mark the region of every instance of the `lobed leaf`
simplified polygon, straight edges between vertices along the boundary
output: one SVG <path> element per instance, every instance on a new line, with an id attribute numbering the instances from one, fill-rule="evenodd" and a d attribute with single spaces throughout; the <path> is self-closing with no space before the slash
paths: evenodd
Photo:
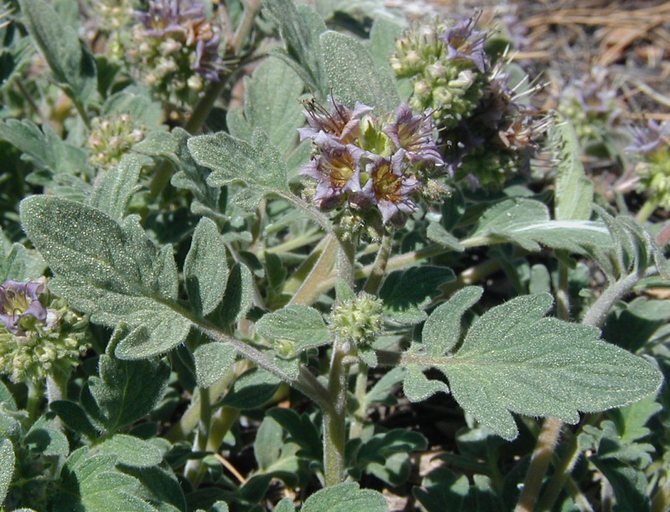
<path id="1" fill-rule="evenodd" d="M 148 238 L 135 217 L 128 217 L 121 224 L 99 210 L 75 202 L 55 197 L 33 196 L 23 200 L 20 207 L 23 226 L 28 236 L 56 275 L 50 285 L 54 292 L 66 299 L 72 307 L 90 315 L 91 321 L 112 327 L 124 321 L 131 328 L 117 346 L 117 355 L 129 359 L 148 358 L 168 351 L 183 341 L 190 330 L 190 322 L 182 313 L 176 302 L 178 290 L 177 270 L 170 246 L 164 246 L 159 251 Z"/>
<path id="2" fill-rule="evenodd" d="M 465 305 L 474 299 L 475 293 L 466 288 L 451 301 L 436 310 L 438 318 L 429 324 L 428 339 L 424 350 L 412 350 L 404 357 L 415 377 L 419 379 L 417 370 L 433 367 L 445 374 L 454 398 L 465 411 L 506 439 L 515 439 L 518 431 L 511 412 L 534 416 L 554 416 L 568 423 L 576 423 L 579 418 L 578 412 L 595 412 L 630 404 L 656 391 L 662 382 L 659 371 L 645 360 L 599 339 L 599 331 L 595 328 L 544 317 L 553 303 L 549 294 L 518 297 L 488 311 L 473 323 L 457 352 L 450 355 L 438 355 L 432 347 L 453 348 L 454 328 L 448 330 L 449 340 L 436 344 L 437 329 L 447 318 L 456 325 Z M 419 394 L 415 383 L 409 385 L 410 395 Z M 445 386 L 439 380 L 435 387 Z M 454 314 L 449 311 L 450 307 L 456 308 Z"/>
<path id="3" fill-rule="evenodd" d="M 288 340 L 294 342 L 297 352 L 327 344 L 332 341 L 332 336 L 320 313 L 313 308 L 302 305 L 289 305 L 277 311 L 264 315 L 256 324 L 256 332 L 266 338 L 273 340 Z"/>

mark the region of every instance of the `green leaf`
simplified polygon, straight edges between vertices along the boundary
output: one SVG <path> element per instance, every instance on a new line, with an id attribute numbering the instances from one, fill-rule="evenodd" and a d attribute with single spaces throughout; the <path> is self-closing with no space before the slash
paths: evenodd
<path id="1" fill-rule="evenodd" d="M 176 477 L 172 471 L 159 466 L 144 468 L 124 467 L 123 471 L 139 480 L 141 488 L 136 494 L 156 506 L 157 512 L 186 512 L 187 509 L 184 494 Z"/>
<path id="2" fill-rule="evenodd" d="M 548 208 L 541 202 L 523 198 L 516 198 L 503 201 L 486 210 L 480 218 L 475 232 L 471 235 L 471 239 L 486 238 L 489 243 L 512 242 L 529 251 L 539 251 L 543 245 L 554 249 L 562 249 L 583 255 L 588 247 L 609 248 L 613 243 L 607 227 L 601 222 L 582 220 L 550 220 Z"/>
<path id="3" fill-rule="evenodd" d="M 164 395 L 170 372 L 169 366 L 156 359 L 140 361 L 128 361 L 120 360 L 111 355 L 117 342 L 124 334 L 122 326 L 114 334 L 108 346 L 108 354 L 100 355 L 99 366 L 99 377 L 93 376 L 89 378 L 89 388 L 93 403 L 83 403 L 85 409 L 90 416 L 102 422 L 107 432 L 113 432 L 147 415 Z"/>
<path id="4" fill-rule="evenodd" d="M 115 435 L 96 446 L 91 453 L 115 456 L 118 463 L 129 466 L 139 468 L 148 468 L 160 464 L 163 458 L 162 452 L 154 445 L 144 440 L 129 435 L 121 434 L 115 434 Z"/>
<path id="5" fill-rule="evenodd" d="M 115 220 L 120 221 L 125 217 L 130 199 L 139 189 L 138 183 L 142 167 L 150 163 L 150 159 L 132 153 L 124 156 L 119 164 L 114 168 L 103 174 L 101 179 L 94 189 L 88 205 L 105 213 Z"/>
<path id="6" fill-rule="evenodd" d="M 387 113 L 394 112 L 400 103 L 397 93 L 394 79 L 391 75 L 390 68 L 385 69 L 377 67 L 365 45 L 352 36 L 332 31 L 325 31 L 320 37 L 321 56 L 322 64 L 328 78 L 328 83 L 334 97 L 351 107 L 358 101 L 377 109 L 381 113 Z"/>
<path id="7" fill-rule="evenodd" d="M 375 462 L 383 464 L 387 458 L 396 453 L 408 453 L 416 451 L 425 450 L 427 446 L 427 440 L 422 434 L 401 429 L 394 429 L 387 432 L 379 433 L 365 440 L 358 450 L 356 456 L 356 464 L 360 465 L 364 467 L 370 463 Z"/>
<path id="8" fill-rule="evenodd" d="M 281 381 L 265 370 L 255 368 L 243 374 L 235 383 L 232 391 L 227 394 L 222 401 L 222 404 L 242 410 L 248 410 L 260 407 L 270 401 L 273 397 Z"/>
<path id="9" fill-rule="evenodd" d="M 283 498 L 275 507 L 274 512 L 295 512 L 295 507 L 293 503 L 290 498 Z"/>
<path id="10" fill-rule="evenodd" d="M 220 321 L 223 325 L 229 325 L 238 320 L 243 319 L 253 304 L 253 293 L 254 288 L 253 277 L 247 266 L 241 263 L 235 263 L 232 267 L 229 274 L 227 287 L 222 301 L 219 307 L 218 314 Z"/>
<path id="11" fill-rule="evenodd" d="M 202 345 L 196 348 L 193 354 L 195 362 L 197 386 L 205 388 L 209 387 L 225 375 L 235 362 L 236 356 L 236 352 L 229 344 L 217 342 Z"/>
<path id="12" fill-rule="evenodd" d="M 69 452 L 69 444 L 67 438 L 59 428 L 50 420 L 43 416 L 34 423 L 26 435 L 24 442 L 33 451 L 39 452 L 47 456 L 67 456 Z"/>
<path id="13" fill-rule="evenodd" d="M 15 456 L 12 443 L 9 439 L 2 439 L 0 442 L 0 503 L 4 502 L 7 496 L 14 472 L 15 460 Z"/>
<path id="14" fill-rule="evenodd" d="M 445 467 L 439 467 L 431 472 L 423 478 L 421 488 L 415 487 L 413 490 L 413 494 L 425 509 L 429 512 L 442 512 L 446 510 L 462 511 L 466 510 L 463 506 L 470 490 L 470 485 L 466 475 L 458 475 Z"/>
<path id="15" fill-rule="evenodd" d="M 296 146 L 298 138 L 297 130 L 305 123 L 299 98 L 303 90 L 303 81 L 290 66 L 283 61 L 276 58 L 269 58 L 263 62 L 245 82 L 245 94 L 243 111 L 232 115 L 229 110 L 228 121 L 230 132 L 233 136 L 247 140 L 256 128 L 260 128 L 268 135 L 268 139 L 284 157 Z"/>
<path id="16" fill-rule="evenodd" d="M 326 25 L 317 13 L 307 6 L 296 6 L 291 2 L 280 0 L 264 0 L 263 5 L 278 26 L 279 32 L 286 47 L 286 51 L 277 53 L 278 56 L 295 65 L 295 69 L 310 89 L 320 92 L 323 99 L 328 93 L 320 59 L 319 42 L 319 35 L 326 31 Z"/>
<path id="17" fill-rule="evenodd" d="M 401 324 L 416 324 L 426 319 L 427 315 L 423 310 L 430 302 L 432 297 L 440 293 L 439 286 L 456 278 L 451 268 L 426 265 L 425 266 L 413 267 L 405 271 L 393 271 L 386 278 L 379 293 L 380 298 L 384 301 L 385 314 L 391 321 Z"/>
<path id="18" fill-rule="evenodd" d="M 282 427 L 289 435 L 289 441 L 295 443 L 301 447 L 298 455 L 320 463 L 322 458 L 322 443 L 319 432 L 307 413 L 298 414 L 295 410 L 283 408 L 273 408 L 266 412 L 267 416 L 272 418 L 279 423 Z"/>
<path id="19" fill-rule="evenodd" d="M 53 498 L 53 512 L 71 512 L 75 511 L 96 512 L 157 512 L 155 508 L 135 494 L 139 486 L 139 482 L 131 476 L 120 472 L 115 467 L 116 457 L 102 454 L 92 454 L 84 447 L 74 452 L 69 458 L 62 470 L 61 475 L 60 487 L 55 492 Z"/>
<path id="20" fill-rule="evenodd" d="M 24 16 L 26 26 L 34 42 L 41 52 L 60 85 L 65 87 L 66 92 L 76 100 L 84 104 L 88 103 L 91 97 L 96 90 L 97 83 L 95 62 L 93 58 L 79 41 L 75 29 L 65 24 L 51 5 L 43 0 L 19 0 L 21 11 Z"/>
<path id="21" fill-rule="evenodd" d="M 655 392 L 661 383 L 660 372 L 647 361 L 599 339 L 599 331 L 591 327 L 543 317 L 553 303 L 550 294 L 518 297 L 491 309 L 473 323 L 457 353 L 440 356 L 411 350 L 405 356 L 406 363 L 439 369 L 447 378 L 454 398 L 465 411 L 506 439 L 515 439 L 518 431 L 511 412 L 534 416 L 554 416 L 568 423 L 576 423 L 579 418 L 578 411 L 595 412 L 630 404 Z M 460 312 L 467 301 L 462 295 L 456 295 L 453 307 Z M 439 316 L 445 315 L 452 301 L 439 308 Z M 442 346 L 453 347 L 451 339 Z"/>
<path id="22" fill-rule="evenodd" d="M 422 335 L 422 341 L 426 346 L 428 355 L 439 356 L 452 350 L 460 342 L 461 328 L 461 318 L 466 311 L 479 301 L 483 292 L 482 288 L 472 286 L 461 289 L 452 296 L 449 301 L 436 308 L 424 324 Z"/>
<path id="23" fill-rule="evenodd" d="M 463 252 L 465 249 L 456 237 L 444 229 L 439 223 L 431 222 L 428 227 L 426 234 L 428 239 L 439 244 L 440 246 L 451 249 L 458 252 Z"/>
<path id="24" fill-rule="evenodd" d="M 38 252 L 27 249 L 21 244 L 16 243 L 9 245 L 9 249 L 0 260 L 0 282 L 4 282 L 9 279 L 21 281 L 28 279 L 36 279 L 43 275 L 46 268 L 46 264 L 41 256 Z"/>
<path id="25" fill-rule="evenodd" d="M 591 215 L 593 196 L 593 184 L 586 175 L 581 158 L 582 152 L 574 127 L 567 121 L 552 125 L 549 137 L 556 149 L 554 159 L 557 163 L 555 192 L 555 219 L 560 220 L 588 220 Z"/>
<path id="26" fill-rule="evenodd" d="M 289 305 L 277 311 L 264 315 L 256 324 L 256 332 L 269 340 L 288 340 L 295 343 L 295 348 L 297 352 L 327 344 L 332 341 L 332 336 L 320 313 L 313 308 L 302 305 Z"/>
<path id="27" fill-rule="evenodd" d="M 176 303 L 178 288 L 177 271 L 171 247 L 165 246 L 159 251 L 149 240 L 135 217 L 127 217 L 121 225 L 102 212 L 78 203 L 54 197 L 34 196 L 23 200 L 20 207 L 23 226 L 32 242 L 43 255 L 56 276 L 49 285 L 55 293 L 66 299 L 72 307 L 90 315 L 92 322 L 114 327 L 120 322 L 126 322 L 131 329 L 117 347 L 117 356 L 127 358 L 145 358 L 166 352 L 182 342 L 190 330 L 191 322 L 180 313 L 181 309 Z"/>
<path id="28" fill-rule="evenodd" d="M 188 139 L 188 147 L 195 162 L 213 170 L 207 179 L 207 185 L 214 187 L 219 187 L 234 182 L 242 182 L 254 192 L 259 192 L 264 195 L 272 193 L 284 194 L 288 192 L 287 170 L 286 165 L 278 151 L 270 142 L 267 135 L 261 129 L 255 129 L 249 142 L 235 138 L 223 131 L 213 135 L 204 135 Z"/>
<path id="29" fill-rule="evenodd" d="M 258 467 L 261 472 L 266 472 L 279 458 L 282 450 L 283 440 L 283 430 L 280 424 L 275 421 L 272 417 L 266 416 L 261 423 L 256 434 L 256 438 L 254 444 L 254 454 Z"/>
<path id="30" fill-rule="evenodd" d="M 616 499 L 616 504 L 613 509 L 616 512 L 649 512 L 651 509 L 651 500 L 648 494 L 649 482 L 644 472 L 639 469 L 613 459 L 601 459 L 597 457 L 593 457 L 588 460 L 606 477 L 613 489 Z"/>
<path id="31" fill-rule="evenodd" d="M 65 142 L 47 125 L 43 126 L 41 130 L 32 121 L 26 120 L 8 119 L 0 124 L 0 139 L 8 142 L 21 151 L 23 158 L 28 158 L 35 162 L 39 168 L 46 168 L 57 174 L 85 174 L 87 170 L 87 155 L 83 150 Z"/>
<path id="32" fill-rule="evenodd" d="M 221 301 L 225 292 L 228 276 L 227 257 L 225 244 L 214 221 L 202 217 L 196 228 L 192 239 L 191 246 L 184 263 L 184 279 L 190 302 L 197 315 L 205 316 L 214 311 Z"/>
<path id="33" fill-rule="evenodd" d="M 303 506 L 300 512 L 349 512 L 354 511 L 377 512 L 387 512 L 387 508 L 385 499 L 379 492 L 368 489 L 360 489 L 358 484 L 353 482 L 348 482 L 339 484 L 326 488 L 320 490 L 308 497 Z"/>
<path id="34" fill-rule="evenodd" d="M 84 410 L 78 403 L 65 400 L 54 401 L 49 405 L 50 409 L 56 413 L 64 424 L 72 431 L 86 436 L 91 440 L 95 440 L 99 434 L 96 428 L 86 414 Z"/>

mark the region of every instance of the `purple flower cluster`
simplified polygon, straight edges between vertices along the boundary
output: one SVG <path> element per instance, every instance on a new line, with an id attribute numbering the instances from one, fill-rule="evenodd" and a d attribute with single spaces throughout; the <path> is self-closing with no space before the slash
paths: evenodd
<path id="1" fill-rule="evenodd" d="M 220 38 L 205 15 L 202 3 L 198 0 L 150 0 L 147 12 L 140 11 L 136 12 L 137 19 L 143 24 L 146 36 L 161 40 L 173 40 L 195 50 L 194 57 L 191 64 L 191 69 L 211 81 L 218 81 L 220 68 L 218 49 L 220 42 Z"/>
<path id="2" fill-rule="evenodd" d="M 43 280 L 22 282 L 11 280 L 7 280 L 0 287 L 0 322 L 4 325 L 7 330 L 16 335 L 20 335 L 25 332 L 22 324 L 26 319 L 45 324 L 47 317 L 47 309 L 40 301 L 40 296 L 45 290 L 45 284 Z"/>
<path id="3" fill-rule="evenodd" d="M 434 139 L 431 113 L 414 114 L 405 103 L 397 109 L 394 119 L 384 122 L 371 114 L 372 108 L 357 102 L 352 110 L 330 97 L 330 110 L 313 101 L 307 102 L 305 114 L 309 126 L 299 130 L 301 140 L 311 139 L 316 147 L 315 156 L 303 167 L 301 174 L 316 180 L 316 190 L 313 199 L 320 208 L 328 210 L 346 204 L 354 210 L 366 210 L 376 206 L 384 223 L 401 223 L 405 214 L 411 213 L 417 207 L 411 197 L 421 189 L 420 175 L 431 167 L 444 165 Z"/>
<path id="4" fill-rule="evenodd" d="M 627 147 L 625 151 L 645 155 L 651 153 L 661 146 L 665 142 L 666 145 L 670 144 L 670 122 L 659 123 L 653 120 L 649 120 L 646 127 L 635 127 L 631 128 L 633 140 L 632 144 Z"/>
<path id="5" fill-rule="evenodd" d="M 487 36 L 486 32 L 475 30 L 477 22 L 477 18 L 468 18 L 460 21 L 455 25 L 444 32 L 439 38 L 444 42 L 447 52 L 447 59 L 457 61 L 469 61 L 483 74 L 486 70 L 486 55 L 484 49 L 484 45 Z"/>

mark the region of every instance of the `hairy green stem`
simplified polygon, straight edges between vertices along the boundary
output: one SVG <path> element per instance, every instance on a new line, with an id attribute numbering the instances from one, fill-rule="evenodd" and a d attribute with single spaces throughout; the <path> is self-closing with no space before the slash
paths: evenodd
<path id="1" fill-rule="evenodd" d="M 328 378 L 328 394 L 330 398 L 329 406 L 323 409 L 324 475 L 324 482 L 326 486 L 332 486 L 342 482 L 345 468 L 344 464 L 346 437 L 347 381 L 348 367 L 345 363 L 345 359 L 351 349 L 349 340 L 337 339 L 333 345 Z M 356 255 L 356 243 L 349 238 L 340 238 L 337 256 L 337 276 L 347 286 L 352 289 L 354 284 L 354 271 Z M 342 297 L 337 297 L 337 301 L 341 301 Z"/>
<path id="2" fill-rule="evenodd" d="M 222 406 L 213 414 L 206 448 L 208 452 L 218 453 L 220 447 L 223 442 L 225 436 L 236 422 L 240 414 L 239 409 L 226 406 Z"/>
<path id="3" fill-rule="evenodd" d="M 36 420 L 39 415 L 39 410 L 44 393 L 43 386 L 40 384 L 31 382 L 27 384 L 28 391 L 26 405 L 26 410 L 28 414 L 28 418 L 31 425 Z"/>
<path id="4" fill-rule="evenodd" d="M 640 224 L 644 224 L 648 219 L 654 212 L 658 206 L 658 200 L 652 198 L 648 198 L 636 215 L 635 218 Z"/>
<path id="5" fill-rule="evenodd" d="M 333 486 L 342 482 L 344 475 L 344 464 L 346 437 L 345 424 L 346 426 L 347 367 L 344 363 L 344 358 L 348 354 L 344 343 L 339 340 L 334 344 L 330 366 L 328 391 L 331 398 L 331 406 L 323 410 L 324 472 L 324 480 L 325 486 Z"/>
<path id="6" fill-rule="evenodd" d="M 334 235 L 328 235 L 324 241 L 320 256 L 305 279 L 290 300 L 288 304 L 300 304 L 307 305 L 311 304 L 317 300 L 320 294 L 318 291 L 320 283 L 329 276 L 334 265 L 338 249 L 338 242 Z"/>
<path id="7" fill-rule="evenodd" d="M 73 97 L 71 98 L 76 109 L 83 122 L 87 129 L 91 130 L 91 123 L 90 118 L 83 105 L 81 102 Z"/>
<path id="8" fill-rule="evenodd" d="M 350 439 L 354 439 L 361 436 L 365 422 L 367 409 L 367 394 L 368 372 L 368 366 L 363 361 L 358 362 L 354 392 L 358 405 L 358 406 L 352 417 L 349 432 Z"/>
<path id="9" fill-rule="evenodd" d="M 210 390 L 207 388 L 198 388 L 198 394 L 200 409 L 200 416 L 196 433 L 193 444 L 193 451 L 198 452 L 206 451 L 208 442 L 212 415 L 211 399 Z M 191 459 L 186 464 L 184 470 L 184 476 L 191 484 L 195 489 L 199 486 L 204 476 L 205 469 L 202 464 L 201 459 Z"/>
<path id="10" fill-rule="evenodd" d="M 651 512 L 664 512 L 670 509 L 670 479 L 668 479 L 661 488 L 657 489 L 652 498 Z"/>
<path id="11" fill-rule="evenodd" d="M 534 512 L 540 489 L 559 438 L 563 423 L 557 418 L 550 417 L 545 419 L 538 437 L 537 443 L 533 452 L 528 470 L 519 499 L 513 512 Z"/>
<path id="12" fill-rule="evenodd" d="M 538 510 L 551 510 L 556 501 L 565 487 L 566 483 L 569 478 L 571 473 L 581 454 L 577 441 L 577 435 L 573 434 L 570 438 L 566 453 L 557 465 L 553 475 L 547 485 L 546 489 L 538 503 Z"/>
<path id="13" fill-rule="evenodd" d="M 392 249 L 393 239 L 393 232 L 389 231 L 383 235 L 380 247 L 367 279 L 362 290 L 370 294 L 377 294 L 386 271 Z"/>

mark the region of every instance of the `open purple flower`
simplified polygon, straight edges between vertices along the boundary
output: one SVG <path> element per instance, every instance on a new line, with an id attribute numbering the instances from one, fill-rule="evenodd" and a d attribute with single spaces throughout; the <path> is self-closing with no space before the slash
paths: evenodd
<path id="1" fill-rule="evenodd" d="M 367 113 L 371 112 L 373 109 L 357 101 L 353 110 L 338 102 L 332 96 L 329 98 L 330 110 L 326 110 L 323 106 L 313 100 L 305 102 L 306 111 L 304 112 L 309 126 L 298 130 L 300 135 L 300 140 L 313 139 L 321 132 L 331 136 L 339 142 L 345 144 L 353 142 L 358 135 L 358 129 L 361 117 Z"/>
<path id="2" fill-rule="evenodd" d="M 3 283 L 0 287 L 0 321 L 6 328 L 10 332 L 21 335 L 24 331 L 21 325 L 23 319 L 31 317 L 41 323 L 46 322 L 47 316 L 47 308 L 39 301 L 39 297 L 45 290 L 45 285 L 44 280 L 21 282 L 9 280 Z"/>
<path id="3" fill-rule="evenodd" d="M 481 31 L 474 30 L 476 23 L 476 19 L 470 18 L 461 21 L 446 31 L 441 37 L 447 48 L 447 58 L 451 60 L 459 60 L 472 62 L 480 72 L 485 72 L 486 66 L 486 58 L 484 50 L 484 44 L 486 37 L 486 33 Z"/>
<path id="4" fill-rule="evenodd" d="M 422 114 L 414 115 L 408 105 L 404 103 L 397 108 L 395 121 L 384 126 L 383 130 L 398 148 L 402 148 L 412 164 L 422 163 L 443 166 L 444 162 L 439 152 L 433 136 L 433 128 L 431 112 L 427 110 Z"/>
<path id="5" fill-rule="evenodd" d="M 406 155 L 404 149 L 399 149 L 390 159 L 381 157 L 374 158 L 365 166 L 368 179 L 358 197 L 359 203 L 376 205 L 380 212 L 384 223 L 394 220 L 405 214 L 413 212 L 416 207 L 410 196 L 420 188 L 418 180 L 403 173 L 403 169 L 406 162 Z"/>
<path id="6" fill-rule="evenodd" d="M 357 147 L 350 144 L 344 145 L 322 132 L 316 136 L 315 141 L 319 147 L 321 153 L 305 165 L 301 171 L 301 175 L 314 178 L 317 182 L 314 200 L 321 209 L 330 209 L 340 204 L 348 192 L 355 193 L 360 192 L 360 177 L 359 162 L 364 151 Z"/>
<path id="7" fill-rule="evenodd" d="M 633 143 L 626 148 L 626 151 L 633 153 L 646 154 L 650 153 L 657 149 L 664 141 L 670 145 L 670 122 L 665 122 L 660 124 L 653 120 L 649 120 L 646 127 L 633 127 L 631 130 L 633 137 Z"/>

